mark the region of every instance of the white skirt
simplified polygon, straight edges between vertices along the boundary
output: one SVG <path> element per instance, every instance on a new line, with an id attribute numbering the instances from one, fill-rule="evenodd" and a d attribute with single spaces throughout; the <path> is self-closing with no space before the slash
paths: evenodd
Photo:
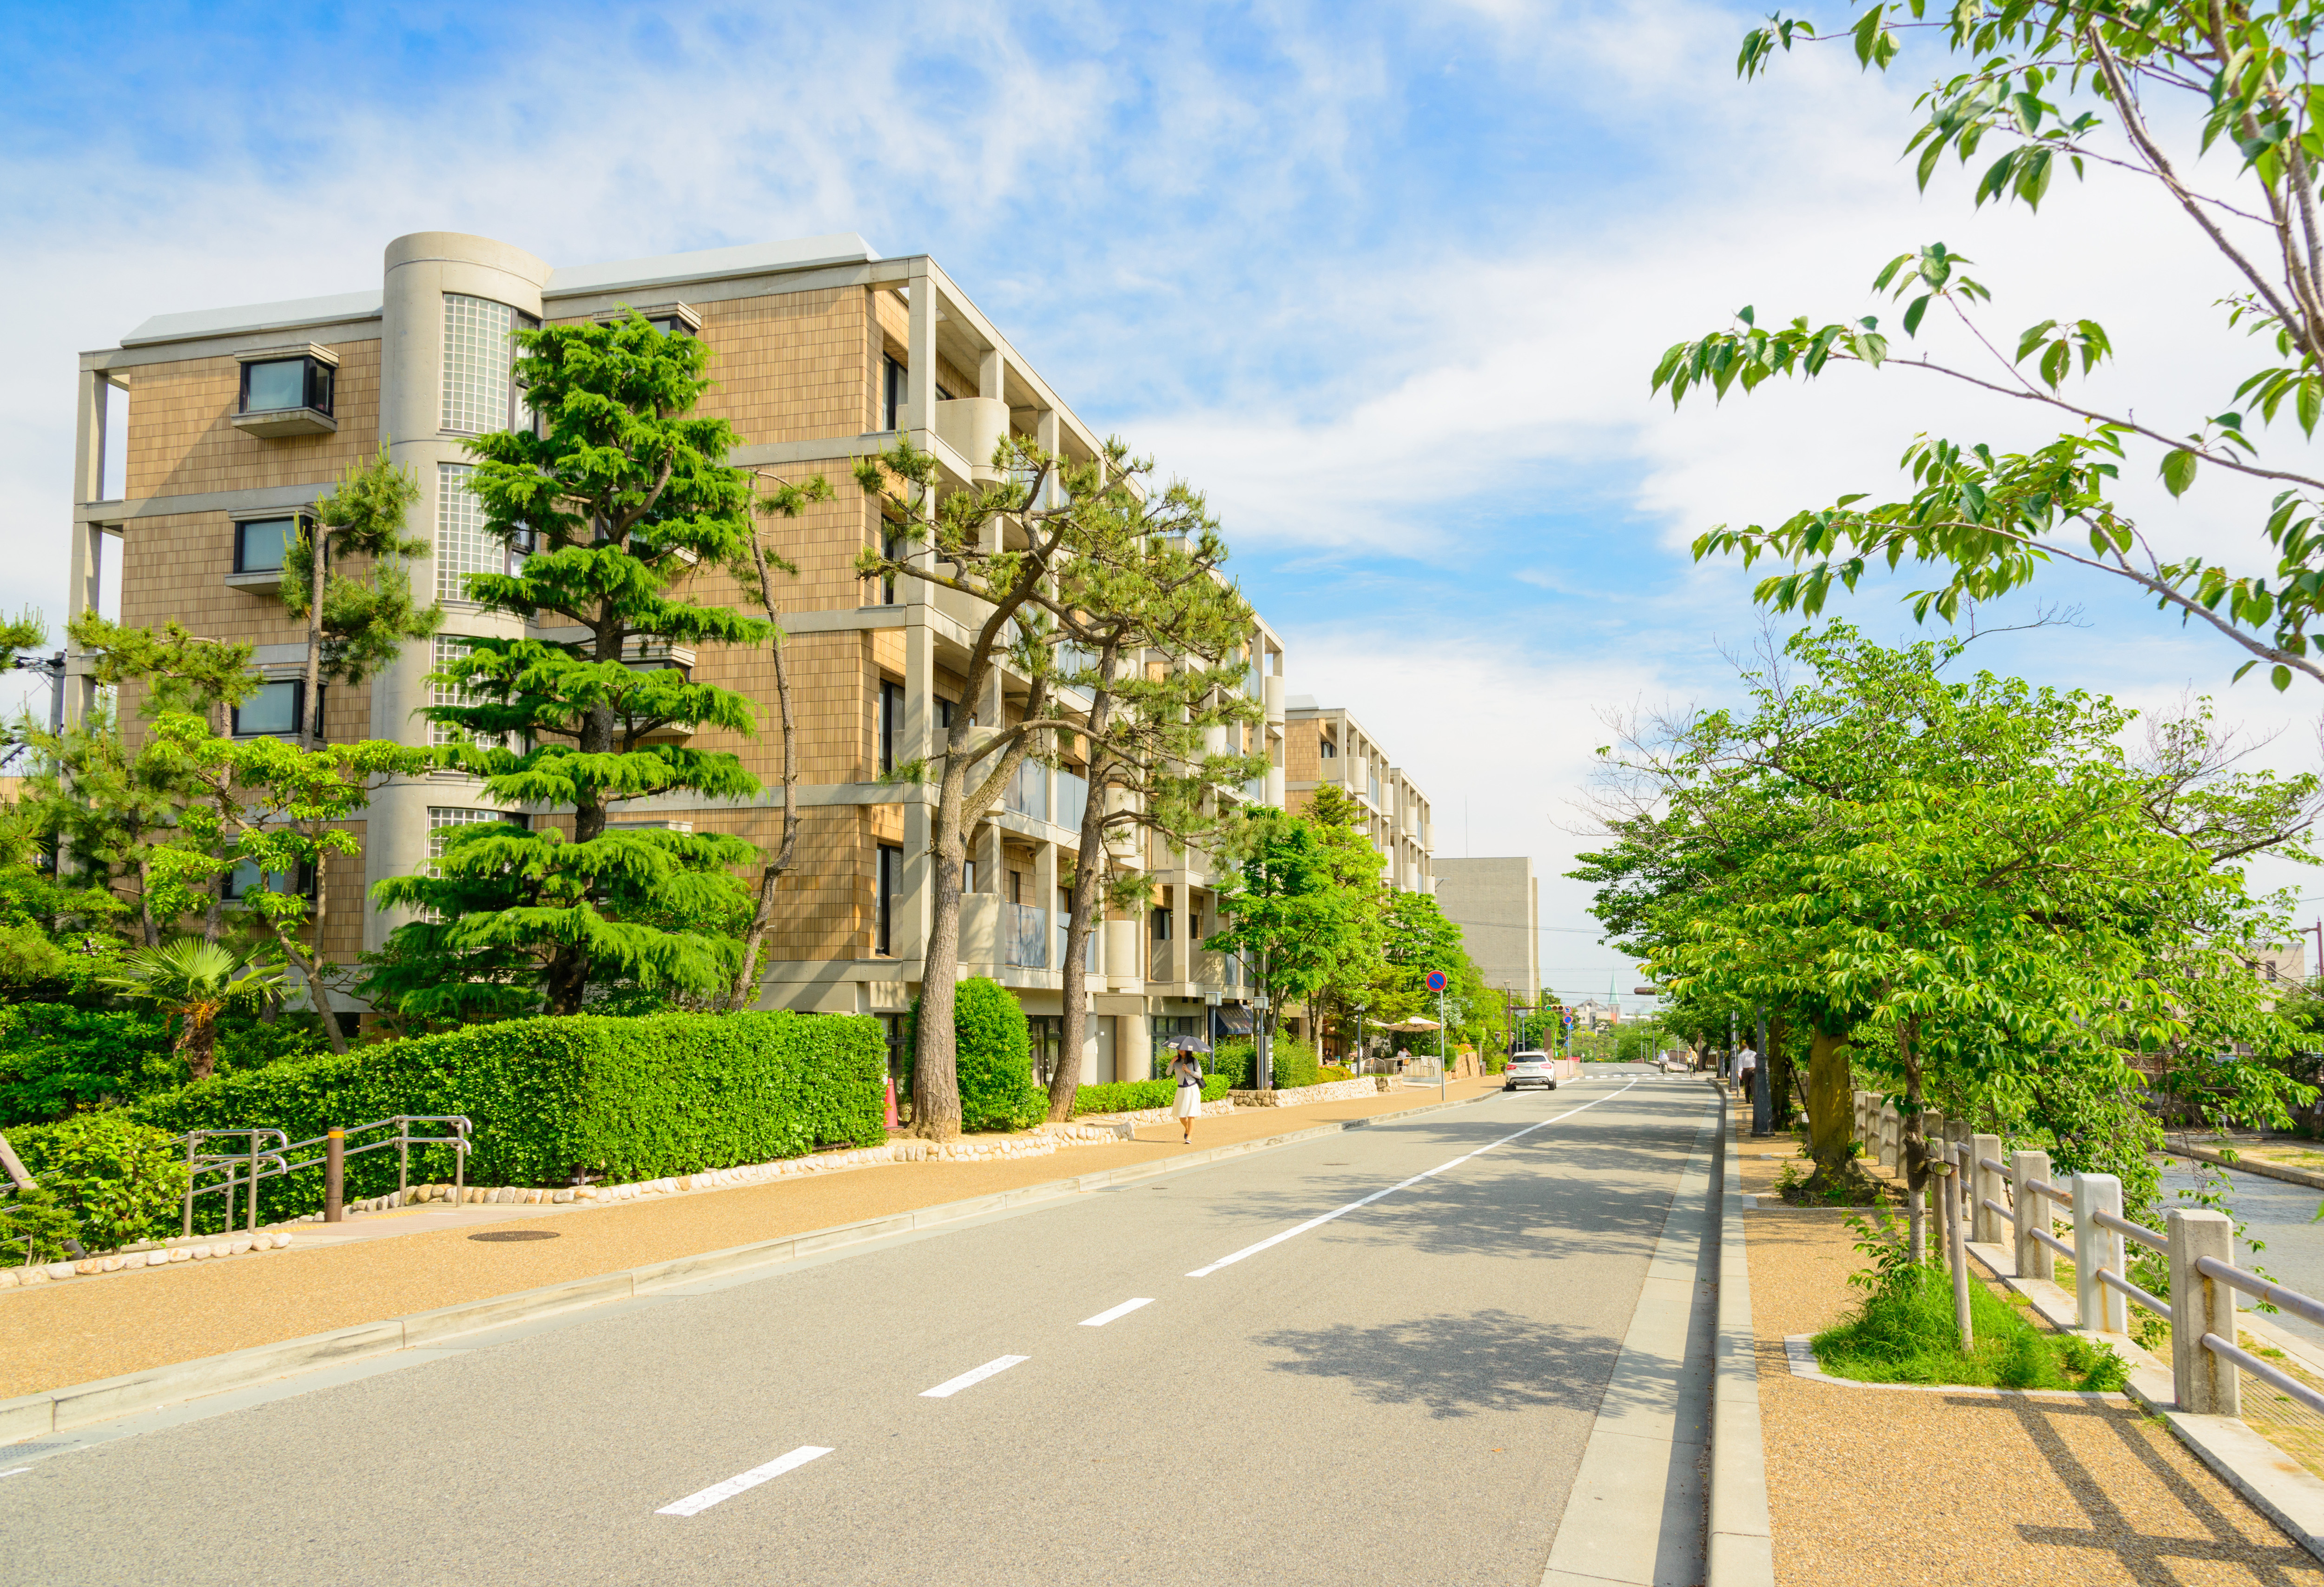
<path id="1" fill-rule="evenodd" d="M 1199 1116 L 1202 1088 L 1199 1084 L 1182 1084 L 1177 1088 L 1176 1103 L 1173 1118 L 1189 1118 Z"/>

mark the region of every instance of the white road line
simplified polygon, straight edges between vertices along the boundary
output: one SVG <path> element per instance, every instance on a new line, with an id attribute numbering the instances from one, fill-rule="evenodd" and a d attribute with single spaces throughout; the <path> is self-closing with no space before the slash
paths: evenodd
<path id="1" fill-rule="evenodd" d="M 835 1451 L 828 1447 L 808 1445 L 800 1447 L 768 1463 L 759 1466 L 661 1508 L 655 1514 L 689 1517 Z"/>
<path id="2" fill-rule="evenodd" d="M 1152 1297 L 1141 1297 L 1130 1300 L 1085 1320 L 1079 1325 L 1090 1327 L 1101 1327 L 1143 1306 L 1152 1304 Z"/>
<path id="3" fill-rule="evenodd" d="M 1004 1355 L 921 1393 L 923 1398 L 947 1398 L 1029 1359 L 1020 1355 Z"/>
<path id="4" fill-rule="evenodd" d="M 6 1472 L 0 1472 L 0 1479 L 23 1473 L 31 1470 L 30 1466 L 14 1469 Z"/>
<path id="5" fill-rule="evenodd" d="M 1229 1255 L 1185 1275 L 1191 1278 L 1200 1278 L 1434 1176 L 1526 1135 L 1620 1095 L 1637 1083 L 1636 1077 L 1619 1090 L 1535 1124 L 1420 1174 L 1308 1221 Z"/>

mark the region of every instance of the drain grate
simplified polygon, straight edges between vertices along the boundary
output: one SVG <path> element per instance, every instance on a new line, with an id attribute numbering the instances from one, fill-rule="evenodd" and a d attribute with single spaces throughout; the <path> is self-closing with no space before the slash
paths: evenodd
<path id="1" fill-rule="evenodd" d="M 476 1241 L 510 1241 L 547 1240 L 559 1237 L 558 1232 L 540 1230 L 480 1231 L 468 1236 L 469 1240 Z"/>

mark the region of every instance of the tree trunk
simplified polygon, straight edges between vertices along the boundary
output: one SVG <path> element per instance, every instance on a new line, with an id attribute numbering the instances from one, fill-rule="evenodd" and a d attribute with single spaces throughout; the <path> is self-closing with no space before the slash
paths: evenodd
<path id="1" fill-rule="evenodd" d="M 913 1084 L 913 1133 L 942 1142 L 958 1138 L 962 1115 L 957 1080 L 954 1010 L 957 975 L 964 841 L 955 822 L 941 819 L 947 811 L 956 816 L 966 770 L 955 753 L 947 755 L 939 798 L 937 830 L 930 855 L 933 894 L 929 937 L 923 949 L 921 993 L 916 1032 Z"/>
<path id="2" fill-rule="evenodd" d="M 1844 1177 L 1852 1156 L 1852 1100 L 1847 1038 L 1815 1029 L 1811 1039 L 1808 1094 L 1809 1147 L 1818 1177 Z"/>
<path id="3" fill-rule="evenodd" d="M 320 659 L 322 638 L 322 605 L 326 576 L 325 539 L 327 531 L 318 523 L 314 529 L 310 554 L 310 581 L 303 695 L 299 743 L 302 749 L 313 750 L 321 742 L 320 683 Z"/>
<path id="4" fill-rule="evenodd" d="M 773 920 L 778 883 L 793 863 L 798 823 L 796 787 L 798 776 L 796 726 L 784 649 L 785 636 L 779 630 L 772 640 L 771 648 L 780 724 L 783 761 L 783 810 L 780 845 L 776 858 L 762 869 L 753 917 L 745 937 L 743 959 L 727 1004 L 730 1012 L 756 1003 L 758 964 Z M 752 547 L 761 588 L 761 603 L 770 622 L 779 621 L 766 553 L 754 533 Z"/>
<path id="5" fill-rule="evenodd" d="M 1093 694 L 1088 717 L 1087 797 L 1080 830 L 1063 975 L 1062 1059 L 1049 1087 L 1049 1121 L 1070 1121 L 1079 1082 L 1080 1056 L 1088 1037 L 1086 942 L 1095 925 L 1095 905 L 1107 867 L 1104 845 L 1107 763 L 1101 761 L 1099 740 L 1111 724 L 1112 696 L 1109 687 L 1118 651 L 1110 642 L 1099 657 L 1100 687 Z"/>
<path id="6" fill-rule="evenodd" d="M 215 1065 L 215 1010 L 194 1008 L 184 1012 L 185 1024 L 178 1047 L 187 1064 L 190 1081 L 200 1081 L 213 1076 Z"/>
<path id="7" fill-rule="evenodd" d="M 318 1016 L 334 1054 L 344 1056 L 347 1049 L 345 1037 L 332 1010 L 321 974 L 324 959 L 324 930 L 327 909 L 327 864 L 331 851 L 318 847 L 314 863 L 316 897 L 311 915 L 314 949 L 310 958 L 300 955 L 294 937 L 278 928 L 277 936 L 285 952 L 300 969 L 307 981 L 309 1000 Z"/>
<path id="8" fill-rule="evenodd" d="M 1930 1158 L 1921 1111 L 1923 1100 L 1921 1068 L 1917 1060 L 1917 1021 L 1907 1020 L 1898 1032 L 1899 1055 L 1905 1078 L 1905 1131 L 1904 1142 L 1908 1194 L 1909 1249 L 1912 1261 L 1917 1268 L 1927 1260 L 1927 1211 L 1926 1188 L 1932 1177 L 1929 1170 Z"/>
<path id="9" fill-rule="evenodd" d="M 591 964 L 586 944 L 573 943 L 561 946 L 549 958 L 543 972 L 549 1013 L 573 1016 L 584 1007 Z M 610 706 L 599 705 L 591 708 L 576 746 L 583 755 L 603 755 L 615 752 L 613 714 Z M 604 835 L 609 817 L 604 801 L 584 784 L 580 788 L 575 811 L 575 844 L 586 843 Z M 601 632 L 595 659 L 601 662 L 621 659 L 621 634 L 616 629 L 610 639 Z"/>

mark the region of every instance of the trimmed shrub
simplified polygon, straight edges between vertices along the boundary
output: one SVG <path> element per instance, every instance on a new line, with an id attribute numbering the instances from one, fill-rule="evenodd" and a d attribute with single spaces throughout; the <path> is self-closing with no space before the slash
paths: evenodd
<path id="1" fill-rule="evenodd" d="M 1353 1077 L 1349 1070 L 1337 1065 L 1325 1065 L 1319 1067 L 1317 1084 L 1327 1084 L 1345 1081 Z"/>
<path id="2" fill-rule="evenodd" d="M 71 1255 L 68 1241 L 78 1237 L 74 1221 L 52 1191 L 37 1186 L 29 1192 L 15 1192 L 0 1202 L 0 1268 L 63 1260 Z"/>
<path id="3" fill-rule="evenodd" d="M 158 1014 L 140 1010 L 88 1010 L 69 1003 L 0 1004 L 0 1129 L 54 1121 L 172 1090 L 187 1084 L 187 1065 L 172 1051 L 173 1024 Z M 311 1015 L 290 1014 L 268 1024 L 235 1013 L 218 1020 L 215 1059 L 218 1075 L 257 1069 L 284 1058 L 319 1056 L 327 1047 Z"/>
<path id="4" fill-rule="evenodd" d="M 1021 1004 L 1007 989 L 990 978 L 973 977 L 960 981 L 955 989 L 954 1017 L 956 1071 L 964 1130 L 1006 1130 L 1028 1128 L 1046 1119 L 1049 1098 L 1031 1079 L 1029 1029 Z"/>
<path id="5" fill-rule="evenodd" d="M 1075 1092 L 1075 1114 L 1123 1112 L 1176 1106 L 1176 1081 L 1166 1079 L 1082 1085 Z M 1221 1073 L 1206 1076 L 1201 1093 L 1205 1103 L 1224 1098 L 1230 1088 L 1230 1077 Z"/>
<path id="6" fill-rule="evenodd" d="M 42 1189 L 52 1194 L 57 1207 L 71 1221 L 83 1245 L 92 1250 L 110 1250 L 140 1240 L 174 1232 L 180 1214 L 187 1171 L 167 1132 L 136 1121 L 118 1110 L 78 1116 L 54 1127 L 45 1145 Z"/>
<path id="7" fill-rule="evenodd" d="M 293 1141 L 398 1114 L 467 1116 L 476 1128 L 466 1176 L 470 1184 L 561 1186 L 580 1173 L 612 1181 L 632 1181 L 803 1155 L 823 1145 L 872 1145 L 883 1140 L 884 1041 L 874 1020 L 776 1011 L 613 1018 L 589 1015 L 509 1020 L 360 1049 L 345 1056 L 284 1061 L 248 1074 L 214 1078 L 117 1111 L 170 1133 L 258 1125 L 283 1130 Z M 320 1209 L 323 1189 L 319 1169 L 262 1182 L 261 1217 L 279 1219 Z M 398 1154 L 391 1148 L 348 1158 L 346 1195 L 354 1200 L 395 1188 Z M 11 1140 L 36 1174 L 49 1167 L 65 1123 L 11 1132 Z M 455 1162 L 447 1148 L 413 1149 L 411 1182 L 450 1180 Z M 216 1225 L 219 1196 L 199 1202 Z"/>
<path id="8" fill-rule="evenodd" d="M 1289 1089 L 1319 1083 L 1320 1066 L 1313 1046 L 1296 1038 L 1278 1034 L 1272 1041 L 1272 1075 L 1276 1089 Z M 1233 1075 L 1235 1090 L 1255 1089 L 1255 1061 L 1252 1038 L 1240 1038 L 1218 1043 L 1212 1066 L 1214 1070 Z"/>

